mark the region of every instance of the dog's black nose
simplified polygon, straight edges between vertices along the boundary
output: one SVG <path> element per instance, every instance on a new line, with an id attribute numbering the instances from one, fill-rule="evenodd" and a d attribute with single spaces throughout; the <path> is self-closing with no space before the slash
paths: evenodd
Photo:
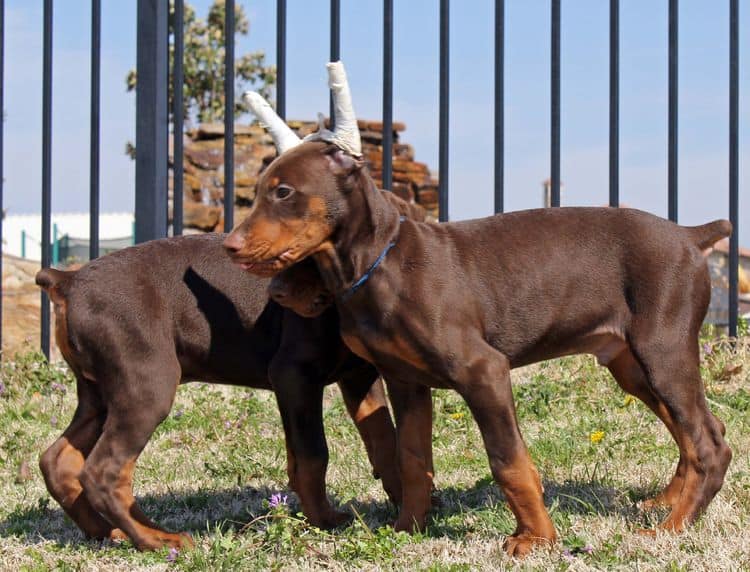
<path id="1" fill-rule="evenodd" d="M 268 289 L 269 295 L 273 300 L 279 302 L 288 296 L 289 294 L 287 285 L 283 283 L 279 284 L 274 279 L 271 283 Z"/>
<path id="2" fill-rule="evenodd" d="M 332 302 L 332 297 L 327 294 L 319 294 L 314 298 L 313 302 L 313 306 L 315 309 L 319 309 L 328 307 Z"/>

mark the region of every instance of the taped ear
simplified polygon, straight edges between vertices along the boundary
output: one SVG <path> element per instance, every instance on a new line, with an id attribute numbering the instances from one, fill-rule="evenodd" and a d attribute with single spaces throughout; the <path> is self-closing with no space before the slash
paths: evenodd
<path id="1" fill-rule="evenodd" d="M 365 165 L 364 161 L 353 156 L 334 145 L 330 145 L 323 151 L 326 157 L 333 174 L 339 177 L 347 177 L 361 170 Z"/>

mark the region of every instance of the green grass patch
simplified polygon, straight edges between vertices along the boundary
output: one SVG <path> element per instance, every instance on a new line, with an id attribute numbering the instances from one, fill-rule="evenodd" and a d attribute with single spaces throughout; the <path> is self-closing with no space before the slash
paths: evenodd
<path id="1" fill-rule="evenodd" d="M 643 537 L 636 530 L 655 526 L 665 511 L 641 512 L 638 502 L 657 493 L 672 476 L 678 453 L 666 429 L 639 401 L 627 397 L 591 357 L 566 358 L 512 372 L 519 424 L 542 477 L 546 503 L 559 535 L 559 542 L 551 551 L 538 551 L 522 562 L 511 560 L 502 553 L 502 540 L 515 529 L 514 519 L 490 475 L 481 437 L 465 403 L 453 392 L 435 390 L 433 439 L 438 505 L 432 512 L 425 532 L 411 537 L 390 528 L 396 513 L 372 474 L 362 445 L 335 386 L 326 391 L 325 420 L 331 455 L 328 479 L 330 496 L 353 515 L 351 523 L 337 531 L 321 531 L 306 523 L 294 494 L 287 489 L 283 434 L 274 397 L 267 392 L 192 383 L 179 389 L 172 413 L 158 429 L 141 458 L 136 473 L 136 493 L 145 512 L 168 529 L 190 531 L 197 542 L 194 551 L 139 553 L 128 543 L 116 544 L 87 541 L 47 493 L 37 467 L 38 455 L 64 430 L 76 404 L 74 381 L 65 367 L 47 364 L 41 355 L 27 354 L 2 362 L 0 376 L 0 570 L 250 570 L 315 568 L 456 571 L 483 569 L 566 570 L 570 569 L 709 570 L 750 569 L 750 343 L 733 348 L 725 342 L 706 342 L 702 349 L 702 368 L 710 407 L 725 423 L 734 458 L 724 487 L 702 520 L 686 534 Z M 286 500 L 278 506 L 268 504 L 273 495 Z"/>

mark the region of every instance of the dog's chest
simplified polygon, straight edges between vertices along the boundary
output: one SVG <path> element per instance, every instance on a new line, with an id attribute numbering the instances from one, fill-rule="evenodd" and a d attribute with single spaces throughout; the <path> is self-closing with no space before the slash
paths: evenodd
<path id="1" fill-rule="evenodd" d="M 342 337 L 347 346 L 356 354 L 362 358 L 376 365 L 388 365 L 396 363 L 422 371 L 427 370 L 427 365 L 419 348 L 419 343 L 415 340 L 404 330 L 391 327 L 384 323 L 381 316 L 380 320 L 361 317 L 342 320 Z"/>

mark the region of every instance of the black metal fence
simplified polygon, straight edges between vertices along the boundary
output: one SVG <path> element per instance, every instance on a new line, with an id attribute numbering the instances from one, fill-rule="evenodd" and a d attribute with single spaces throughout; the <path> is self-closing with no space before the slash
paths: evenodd
<path id="1" fill-rule="evenodd" d="M 168 88 L 171 74 L 175 94 L 182 94 L 184 41 L 183 34 L 184 0 L 174 0 L 174 65 L 170 75 L 168 60 L 169 38 L 169 0 L 138 0 L 137 35 L 136 171 L 135 238 L 137 242 L 167 236 L 169 111 Z M 729 187 L 727 192 L 729 216 L 735 230 L 729 242 L 729 334 L 736 337 L 738 321 L 739 130 L 739 0 L 729 0 Z M 53 0 L 44 0 L 43 34 L 42 185 L 42 266 L 49 267 L 51 256 L 51 212 L 52 28 Z M 92 0 L 91 44 L 90 255 L 94 259 L 99 254 L 98 223 L 99 209 L 101 1 Z M 439 211 L 441 221 L 447 220 L 449 167 L 450 0 L 439 0 L 439 34 Z M 678 0 L 669 0 L 668 37 L 668 217 L 677 222 L 678 204 Z M 225 25 L 226 51 L 225 69 L 224 225 L 227 230 L 233 226 L 234 168 L 234 0 L 226 0 Z M 504 110 L 505 0 L 495 0 L 494 187 L 495 212 L 504 211 Z M 551 45 L 550 64 L 551 92 L 550 116 L 551 120 L 551 205 L 560 207 L 561 27 L 562 0 L 550 0 Z M 619 207 L 619 53 L 620 47 L 619 0 L 610 0 L 609 205 Z M 383 0 L 383 185 L 388 188 L 392 180 L 393 110 L 393 0 Z M 181 235 L 183 224 L 183 141 L 183 98 L 175 96 L 173 113 L 174 153 L 173 233 Z M 286 0 L 277 0 L 277 111 L 284 118 L 286 110 Z M 340 59 L 340 0 L 330 0 L 330 59 Z M 42 293 L 41 348 L 49 356 L 50 330 L 50 310 L 48 297 Z M 5 2 L 0 0 L 0 110 L 3 104 L 4 78 Z M 2 185 L 3 136 L 0 126 L 0 210 L 3 204 Z"/>

